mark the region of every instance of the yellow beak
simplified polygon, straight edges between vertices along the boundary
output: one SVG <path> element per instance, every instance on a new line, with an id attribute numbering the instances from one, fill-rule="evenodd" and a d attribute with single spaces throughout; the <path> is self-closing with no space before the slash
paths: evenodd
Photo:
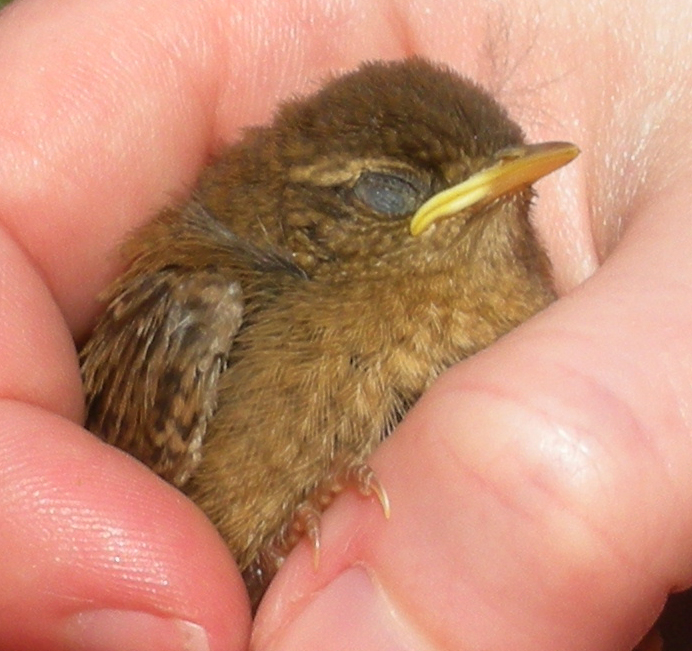
<path id="1" fill-rule="evenodd" d="M 464 181 L 433 196 L 421 206 L 412 218 L 410 224 L 410 232 L 415 236 L 420 234 L 436 221 L 452 216 L 480 203 L 488 203 L 507 193 L 519 190 L 534 183 L 535 181 L 567 164 L 579 154 L 579 149 L 571 143 L 559 142 L 548 142 L 539 144 L 519 146 L 503 150 L 496 155 L 496 161 L 493 165 L 474 174 Z"/>

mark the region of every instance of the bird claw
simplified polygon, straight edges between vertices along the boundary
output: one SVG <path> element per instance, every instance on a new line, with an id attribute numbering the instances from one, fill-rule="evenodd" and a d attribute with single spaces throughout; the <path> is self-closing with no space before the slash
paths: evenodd
<path id="1" fill-rule="evenodd" d="M 246 583 L 254 614 L 266 588 L 273 577 L 278 571 L 288 555 L 302 537 L 306 536 L 311 544 L 313 552 L 313 567 L 316 572 L 319 566 L 321 545 L 320 532 L 320 521 L 322 510 L 308 499 L 297 507 L 291 520 L 285 524 L 271 542 L 264 546 L 255 560 L 243 573 L 243 578 Z"/>
<path id="2" fill-rule="evenodd" d="M 380 504 L 385 518 L 389 519 L 391 510 L 388 496 L 384 487 L 377 477 L 373 469 L 365 463 L 352 463 L 336 461 L 332 471 L 315 489 L 308 499 L 311 503 L 317 503 L 323 511 L 327 508 L 338 494 L 350 488 L 356 489 L 361 496 L 368 497 L 375 496 Z"/>
<path id="3" fill-rule="evenodd" d="M 320 527 L 321 511 L 311 503 L 305 502 L 298 507 L 294 516 L 292 525 L 297 533 L 306 535 L 312 547 L 313 555 L 313 567 L 316 572 L 319 566 L 321 544 L 320 533 Z"/>
<path id="4" fill-rule="evenodd" d="M 364 463 L 352 463 L 336 461 L 332 470 L 314 489 L 295 511 L 292 519 L 282 530 L 272 547 L 285 557 L 303 536 L 307 536 L 312 548 L 313 567 L 317 570 L 320 560 L 320 521 L 325 510 L 334 500 L 336 496 L 349 488 L 354 488 L 365 497 L 375 496 L 381 507 L 385 518 L 389 519 L 391 511 L 387 492 L 372 468 Z"/>
<path id="5" fill-rule="evenodd" d="M 364 463 L 346 466 L 343 479 L 341 490 L 349 486 L 353 486 L 359 493 L 365 497 L 375 496 L 381 507 L 385 518 L 389 520 L 391 513 L 390 503 L 388 496 L 384 487 L 377 477 L 373 469 L 368 465 Z"/>
<path id="6" fill-rule="evenodd" d="M 294 546 L 305 536 L 311 545 L 313 554 L 313 566 L 316 571 L 319 567 L 321 546 L 320 523 L 322 514 L 338 494 L 352 487 L 365 497 L 376 496 L 385 517 L 389 519 L 391 511 L 389 499 L 385 489 L 370 466 L 361 462 L 354 463 L 343 460 L 336 460 L 332 470 L 296 509 L 290 521 L 286 523 L 274 540 L 265 548 L 265 552 L 271 556 L 271 564 L 277 569 Z"/>

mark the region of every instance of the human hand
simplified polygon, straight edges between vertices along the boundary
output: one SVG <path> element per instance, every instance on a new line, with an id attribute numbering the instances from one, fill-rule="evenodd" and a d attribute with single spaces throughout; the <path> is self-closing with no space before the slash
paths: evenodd
<path id="1" fill-rule="evenodd" d="M 72 337 L 83 340 L 97 311 L 96 295 L 118 271 L 117 245 L 126 233 L 191 184 L 209 152 L 244 125 L 267 121 L 277 98 L 312 88 L 331 69 L 350 68 L 363 59 L 420 54 L 446 62 L 492 89 L 533 140 L 573 140 L 585 152 L 576 163 L 541 184 L 534 218 L 552 256 L 562 300 L 486 352 L 443 376 L 372 460 L 392 500 L 393 516 L 386 523 L 375 505 L 346 494 L 324 515 L 321 566 L 315 573 L 307 546 L 296 549 L 271 589 L 256 621 L 255 648 L 628 648 L 650 626 L 668 590 L 690 585 L 692 492 L 689 414 L 689 280 L 686 166 L 689 156 L 688 17 L 657 6 L 547 7 L 441 2 L 431 11 L 372 3 L 264 3 L 259 9 L 220 2 L 180 4 L 23 0 L 0 17 L 0 138 L 0 215 L 5 226 L 2 239 L 2 452 L 0 512 L 4 558 L 0 568 L 0 640 L 6 648 L 162 649 L 193 648 L 245 649 L 251 624 L 241 582 L 214 530 L 189 502 L 138 464 L 80 430 L 81 390 Z"/>

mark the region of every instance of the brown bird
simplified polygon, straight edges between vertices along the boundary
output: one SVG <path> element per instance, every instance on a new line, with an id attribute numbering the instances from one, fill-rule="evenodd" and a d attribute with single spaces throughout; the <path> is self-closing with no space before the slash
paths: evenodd
<path id="1" fill-rule="evenodd" d="M 532 182 L 572 160 L 579 150 L 567 143 L 524 144 L 521 130 L 486 92 L 450 70 L 418 58 L 396 63 L 368 63 L 351 73 L 332 80 L 314 95 L 281 105 L 271 126 L 251 129 L 203 172 L 189 203 L 166 209 L 128 241 L 124 250 L 131 267 L 107 292 L 108 307 L 81 354 L 88 409 L 87 426 L 110 443 L 122 447 L 188 494 L 214 522 L 242 569 L 255 602 L 298 535 L 305 529 L 319 548 L 318 512 L 347 484 L 375 493 L 387 510 L 386 495 L 364 461 L 443 369 L 483 348 L 554 300 L 549 263 L 529 222 Z"/>

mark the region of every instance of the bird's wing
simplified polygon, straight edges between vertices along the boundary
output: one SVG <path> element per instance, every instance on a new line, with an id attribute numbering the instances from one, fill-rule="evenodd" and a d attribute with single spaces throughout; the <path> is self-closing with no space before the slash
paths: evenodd
<path id="1" fill-rule="evenodd" d="M 179 486 L 184 484 L 200 461 L 202 444 L 209 420 L 215 411 L 218 379 L 226 366 L 229 352 L 242 321 L 243 301 L 240 283 L 217 271 L 170 266 L 143 274 L 131 275 L 118 285 L 116 293 L 89 341 L 81 352 L 82 371 L 87 395 L 87 427 L 108 442 L 121 448 L 143 461 L 165 479 Z"/>

